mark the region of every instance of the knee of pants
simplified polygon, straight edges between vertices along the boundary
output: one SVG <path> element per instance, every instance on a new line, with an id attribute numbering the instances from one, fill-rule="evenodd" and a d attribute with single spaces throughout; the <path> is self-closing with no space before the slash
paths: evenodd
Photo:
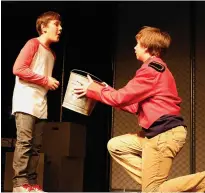
<path id="1" fill-rule="evenodd" d="M 113 153 L 116 152 L 117 148 L 118 150 L 117 145 L 115 138 L 113 138 L 109 140 L 107 144 L 107 148 L 109 152 Z"/>

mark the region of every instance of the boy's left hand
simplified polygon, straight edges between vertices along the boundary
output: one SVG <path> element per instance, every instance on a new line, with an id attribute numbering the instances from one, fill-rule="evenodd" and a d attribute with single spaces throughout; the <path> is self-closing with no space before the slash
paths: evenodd
<path id="1" fill-rule="evenodd" d="M 86 95 L 87 91 L 87 90 L 89 86 L 93 81 L 93 79 L 88 75 L 87 74 L 88 82 L 87 83 L 78 81 L 78 82 L 80 85 L 79 86 L 75 85 L 74 88 L 74 94 L 78 95 L 77 96 L 77 98 L 79 98 L 85 95 Z"/>

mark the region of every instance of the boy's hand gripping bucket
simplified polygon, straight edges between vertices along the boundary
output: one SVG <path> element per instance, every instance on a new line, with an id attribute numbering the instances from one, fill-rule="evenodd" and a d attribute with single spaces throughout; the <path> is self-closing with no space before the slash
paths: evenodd
<path id="1" fill-rule="evenodd" d="M 97 101 L 89 98 L 85 96 L 81 97 L 82 98 L 77 98 L 77 95 L 73 93 L 74 87 L 75 85 L 79 85 L 79 82 L 88 82 L 87 74 L 89 74 L 93 79 L 93 81 L 98 82 L 94 79 L 96 79 L 101 82 L 102 82 L 100 79 L 91 74 L 81 70 L 73 69 L 71 71 L 68 83 L 67 88 L 62 106 L 66 108 L 82 114 L 88 116 L 90 115 L 95 106 Z M 80 72 L 81 74 L 78 73 Z M 83 74 L 85 75 L 80 75 Z"/>

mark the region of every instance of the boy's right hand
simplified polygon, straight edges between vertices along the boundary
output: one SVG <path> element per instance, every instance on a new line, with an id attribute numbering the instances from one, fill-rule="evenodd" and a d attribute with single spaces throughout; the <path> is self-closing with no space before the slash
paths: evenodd
<path id="1" fill-rule="evenodd" d="M 51 77 L 48 77 L 48 83 L 46 87 L 48 90 L 56 90 L 59 86 L 60 85 L 59 80 L 58 82 L 55 78 Z"/>

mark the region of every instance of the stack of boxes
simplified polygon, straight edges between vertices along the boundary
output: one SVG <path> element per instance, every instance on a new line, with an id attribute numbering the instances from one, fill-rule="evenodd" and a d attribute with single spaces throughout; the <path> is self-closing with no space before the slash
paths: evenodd
<path id="1" fill-rule="evenodd" d="M 45 191 L 54 192 L 82 192 L 83 190 L 84 161 L 86 148 L 86 130 L 85 126 L 78 124 L 70 122 L 49 122 L 43 125 L 43 132 L 44 130 L 43 138 L 42 151 L 45 155 L 44 168 L 44 180 L 43 187 Z"/>
<path id="2" fill-rule="evenodd" d="M 44 191 L 51 192 L 82 192 L 83 190 L 84 161 L 86 148 L 86 127 L 83 125 L 70 122 L 49 122 L 43 123 L 36 124 L 36 129 L 39 129 L 39 127 L 43 127 L 43 138 L 41 151 L 40 155 L 40 159 L 37 170 L 38 176 L 38 184 L 43 187 Z M 6 160 L 4 178 L 4 191 L 12 192 L 12 185 L 12 178 L 14 173 L 12 166 L 13 156 L 13 152 L 6 152 Z"/>

